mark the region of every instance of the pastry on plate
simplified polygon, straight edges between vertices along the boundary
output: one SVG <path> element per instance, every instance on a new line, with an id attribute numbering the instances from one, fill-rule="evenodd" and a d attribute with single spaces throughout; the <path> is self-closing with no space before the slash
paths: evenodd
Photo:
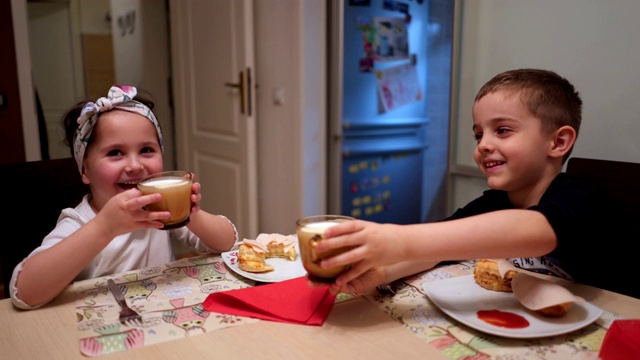
<path id="1" fill-rule="evenodd" d="M 526 272 L 520 272 L 512 281 L 512 285 L 513 293 L 522 305 L 529 309 L 547 317 L 563 317 L 573 306 L 574 302 L 582 300 L 574 295 L 560 284 L 534 276 L 537 274 L 530 274 Z"/>
<path id="2" fill-rule="evenodd" d="M 498 264 L 497 260 L 491 259 L 480 259 L 476 261 L 473 275 L 477 284 L 486 289 L 495 291 L 512 292 L 511 285 L 511 281 L 517 272 L 514 270 L 508 270 L 502 277 L 498 268 Z"/>
<path id="3" fill-rule="evenodd" d="M 474 272 L 474 279 L 478 285 L 486 289 L 495 291 L 512 292 L 521 304 L 528 309 L 547 317 L 561 317 L 565 315 L 573 305 L 576 300 L 575 296 L 562 286 L 546 279 L 540 277 L 545 276 L 527 271 L 519 271 L 505 260 L 481 259 L 476 261 Z"/>
<path id="4" fill-rule="evenodd" d="M 296 259 L 296 251 L 295 244 L 297 239 L 295 235 L 268 234 L 262 233 L 254 240 L 245 238 L 238 248 L 238 267 L 242 270 L 254 273 L 261 273 L 273 271 L 275 268 L 267 263 L 267 259 L 276 257 L 283 258 L 293 261 Z"/>
<path id="5" fill-rule="evenodd" d="M 565 315 L 573 305 L 573 301 L 569 301 L 554 305 L 543 308 L 536 310 L 540 314 L 547 317 L 561 317 Z"/>

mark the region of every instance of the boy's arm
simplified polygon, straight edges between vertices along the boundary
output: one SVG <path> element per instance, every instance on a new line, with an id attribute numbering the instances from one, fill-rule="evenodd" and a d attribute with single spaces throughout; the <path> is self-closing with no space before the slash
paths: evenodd
<path id="1" fill-rule="evenodd" d="M 406 238 L 415 240 L 403 242 L 405 259 L 421 259 L 437 261 L 467 259 L 490 258 L 529 257 L 543 256 L 554 250 L 557 244 L 557 238 L 553 229 L 544 215 L 538 211 L 521 209 L 511 209 L 495 211 L 456 220 L 408 226 Z"/>
<path id="2" fill-rule="evenodd" d="M 317 250 L 321 252 L 344 246 L 354 246 L 353 250 L 322 261 L 322 266 L 328 268 L 349 263 L 353 264 L 352 268 L 335 280 L 338 286 L 343 286 L 371 269 L 400 262 L 434 264 L 440 261 L 487 258 L 534 257 L 547 254 L 556 248 L 557 239 L 554 231 L 544 215 L 534 210 L 511 209 L 497 211 L 450 221 L 408 225 L 380 224 L 358 220 L 334 226 L 328 229 L 329 240 L 319 243 Z M 395 269 L 398 273 L 412 270 L 408 267 Z"/>

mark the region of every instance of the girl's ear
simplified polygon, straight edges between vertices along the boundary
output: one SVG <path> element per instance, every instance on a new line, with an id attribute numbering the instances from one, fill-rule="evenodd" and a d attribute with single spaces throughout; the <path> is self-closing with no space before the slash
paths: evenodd
<path id="1" fill-rule="evenodd" d="M 81 177 L 84 184 L 90 184 L 90 181 L 86 174 L 85 168 L 83 164 L 82 171 L 82 175 Z"/>
<path id="2" fill-rule="evenodd" d="M 570 150 L 571 150 L 577 138 L 576 130 L 572 126 L 565 125 L 558 129 L 553 135 L 552 140 L 553 142 L 550 151 L 550 156 L 555 157 L 562 157 Z"/>

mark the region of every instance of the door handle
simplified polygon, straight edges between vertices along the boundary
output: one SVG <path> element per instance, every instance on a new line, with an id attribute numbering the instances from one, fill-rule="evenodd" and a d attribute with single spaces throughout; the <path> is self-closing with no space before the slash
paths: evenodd
<path id="1" fill-rule="evenodd" d="M 240 112 L 243 114 L 247 114 L 247 116 L 251 116 L 251 109 L 252 105 L 251 102 L 251 71 L 249 67 L 247 69 L 239 73 L 239 83 L 231 83 L 225 82 L 224 86 L 228 87 L 237 88 L 239 91 L 241 96 L 240 107 Z"/>

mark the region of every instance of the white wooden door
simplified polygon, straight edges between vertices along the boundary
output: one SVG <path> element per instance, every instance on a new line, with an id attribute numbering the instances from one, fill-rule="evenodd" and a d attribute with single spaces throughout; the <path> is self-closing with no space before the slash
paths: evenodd
<path id="1" fill-rule="evenodd" d="M 255 238 L 258 232 L 258 210 L 256 146 L 255 86 L 252 82 L 254 65 L 253 38 L 253 0 L 170 0 L 172 64 L 175 123 L 178 167 L 195 172 L 196 178 L 202 185 L 201 208 L 211 213 L 225 215 L 236 224 L 240 237 Z"/>

